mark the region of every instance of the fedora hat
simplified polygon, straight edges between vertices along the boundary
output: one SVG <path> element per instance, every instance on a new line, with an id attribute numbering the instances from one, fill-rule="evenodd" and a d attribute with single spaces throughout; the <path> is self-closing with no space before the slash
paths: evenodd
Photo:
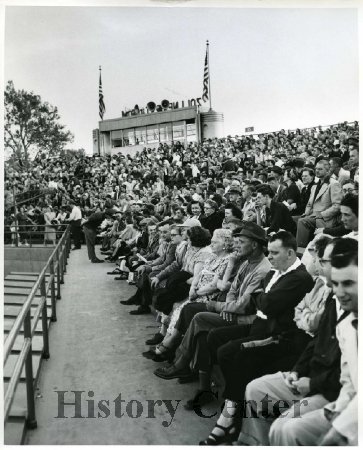
<path id="1" fill-rule="evenodd" d="M 254 222 L 245 222 L 242 229 L 238 233 L 234 234 L 234 236 L 232 237 L 244 236 L 266 245 L 268 241 L 267 240 L 265 230 Z"/>

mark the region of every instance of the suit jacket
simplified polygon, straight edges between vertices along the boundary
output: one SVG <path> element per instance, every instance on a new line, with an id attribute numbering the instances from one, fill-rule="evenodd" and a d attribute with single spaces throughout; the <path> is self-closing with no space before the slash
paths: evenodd
<path id="1" fill-rule="evenodd" d="M 285 193 L 284 194 L 286 187 L 280 184 L 279 185 L 277 191 L 273 199 L 276 202 L 280 202 L 284 201 L 284 197 Z"/>
<path id="2" fill-rule="evenodd" d="M 289 272 L 280 277 L 267 293 L 264 292 L 275 271 L 271 271 L 265 278 L 262 284 L 260 291 L 252 295 L 256 308 L 266 315 L 267 319 L 257 317 L 253 323 L 250 332 L 251 335 L 261 336 L 262 338 L 280 334 L 288 331 L 292 340 L 296 339 L 297 346 L 303 340 L 307 336 L 305 332 L 298 329 L 294 320 L 295 308 L 305 295 L 310 292 L 314 285 L 314 281 L 302 263 L 296 269 Z"/>
<path id="3" fill-rule="evenodd" d="M 352 325 L 352 321 L 358 319 L 354 313 L 350 313 L 345 319 L 341 321 L 337 327 L 337 336 L 342 353 L 341 360 L 341 373 L 340 382 L 342 386 L 338 397 L 336 401 L 326 406 L 325 408 L 339 415 L 333 420 L 332 425 L 337 431 L 348 439 L 349 445 L 357 445 L 358 435 L 358 400 L 357 396 L 358 382 L 358 330 Z"/>
<path id="4" fill-rule="evenodd" d="M 331 293 L 325 303 L 325 308 L 320 320 L 317 333 L 312 341 L 308 345 L 293 368 L 293 371 L 296 371 L 300 377 L 310 377 L 310 391 L 308 395 L 322 394 L 327 400 L 332 401 L 337 398 L 341 387 L 339 382 L 340 376 L 340 365 L 341 353 L 338 341 L 336 337 L 336 327 L 337 321 L 336 302 Z"/>
<path id="5" fill-rule="evenodd" d="M 305 211 L 306 216 L 320 212 L 325 222 L 333 222 L 333 220 L 340 212 L 340 203 L 343 197 L 341 185 L 337 181 L 331 180 L 328 182 L 324 181 L 315 199 L 314 198 L 317 185 L 312 187 L 310 197 L 307 205 Z"/>
<path id="6" fill-rule="evenodd" d="M 289 210 L 284 204 L 272 201 L 270 207 L 270 213 L 267 217 L 267 226 L 269 226 L 267 232 L 268 234 L 273 231 L 276 232 L 281 228 L 291 232 L 292 234 L 296 234 L 296 224 L 292 218 Z"/>
<path id="7" fill-rule="evenodd" d="M 201 216 L 200 220 L 202 227 L 210 231 L 211 235 L 213 235 L 214 230 L 221 228 L 224 217 L 224 216 L 217 211 L 218 212 L 215 212 L 209 216 Z"/>
<path id="8" fill-rule="evenodd" d="M 165 252 L 161 257 L 156 260 L 152 261 L 153 262 L 149 265 L 152 267 L 152 272 L 160 271 L 166 268 L 167 267 L 174 261 L 177 244 L 172 243 L 170 242 L 167 246 L 165 250 Z"/>

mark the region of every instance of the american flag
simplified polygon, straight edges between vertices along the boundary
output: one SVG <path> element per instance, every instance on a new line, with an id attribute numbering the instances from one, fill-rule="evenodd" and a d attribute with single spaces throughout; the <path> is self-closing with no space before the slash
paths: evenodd
<path id="1" fill-rule="evenodd" d="M 102 87 L 101 73 L 101 69 L 100 67 L 99 84 L 99 115 L 102 121 L 103 119 L 103 118 L 105 110 L 105 106 L 103 98 Z"/>
<path id="2" fill-rule="evenodd" d="M 207 45 L 206 52 L 204 69 L 203 84 L 203 92 L 202 99 L 205 103 L 209 98 L 209 86 L 208 88 L 209 82 L 209 65 L 208 50 L 208 46 L 209 44 L 207 40 Z"/>

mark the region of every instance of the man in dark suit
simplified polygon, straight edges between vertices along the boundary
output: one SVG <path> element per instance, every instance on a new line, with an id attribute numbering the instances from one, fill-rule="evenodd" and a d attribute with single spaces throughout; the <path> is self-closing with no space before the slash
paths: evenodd
<path id="1" fill-rule="evenodd" d="M 274 193 L 270 187 L 265 185 L 258 188 L 257 198 L 256 199 L 257 221 L 259 225 L 267 229 L 267 234 L 283 229 L 292 233 L 295 234 L 296 230 L 296 224 L 292 218 L 290 212 L 286 206 L 282 203 L 277 202 L 273 200 L 274 196 Z"/>

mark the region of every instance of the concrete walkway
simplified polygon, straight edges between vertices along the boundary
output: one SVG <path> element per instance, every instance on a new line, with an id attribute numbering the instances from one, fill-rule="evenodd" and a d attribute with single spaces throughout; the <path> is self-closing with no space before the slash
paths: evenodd
<path id="1" fill-rule="evenodd" d="M 134 307 L 120 305 L 119 300 L 129 298 L 136 289 L 123 281 L 118 281 L 105 273 L 115 268 L 114 263 L 92 264 L 87 259 L 86 249 L 72 252 L 62 288 L 62 299 L 57 302 L 58 321 L 52 324 L 50 331 L 50 359 L 43 362 L 36 405 L 38 428 L 27 433 L 26 445 L 80 444 L 197 445 L 199 441 L 207 436 L 219 414 L 220 407 L 218 402 L 202 409 L 205 415 L 217 414 L 211 419 L 198 417 L 197 413 L 184 410 L 183 405 L 196 388 L 196 384 L 181 385 L 175 380 L 166 381 L 155 376 L 152 371 L 161 364 L 143 358 L 141 353 L 147 349 L 143 342 L 157 331 L 153 315 L 131 316 L 127 312 Z M 64 402 L 74 403 L 77 398 L 78 406 L 61 406 L 62 397 Z M 168 412 L 176 408 L 174 417 Z"/>

